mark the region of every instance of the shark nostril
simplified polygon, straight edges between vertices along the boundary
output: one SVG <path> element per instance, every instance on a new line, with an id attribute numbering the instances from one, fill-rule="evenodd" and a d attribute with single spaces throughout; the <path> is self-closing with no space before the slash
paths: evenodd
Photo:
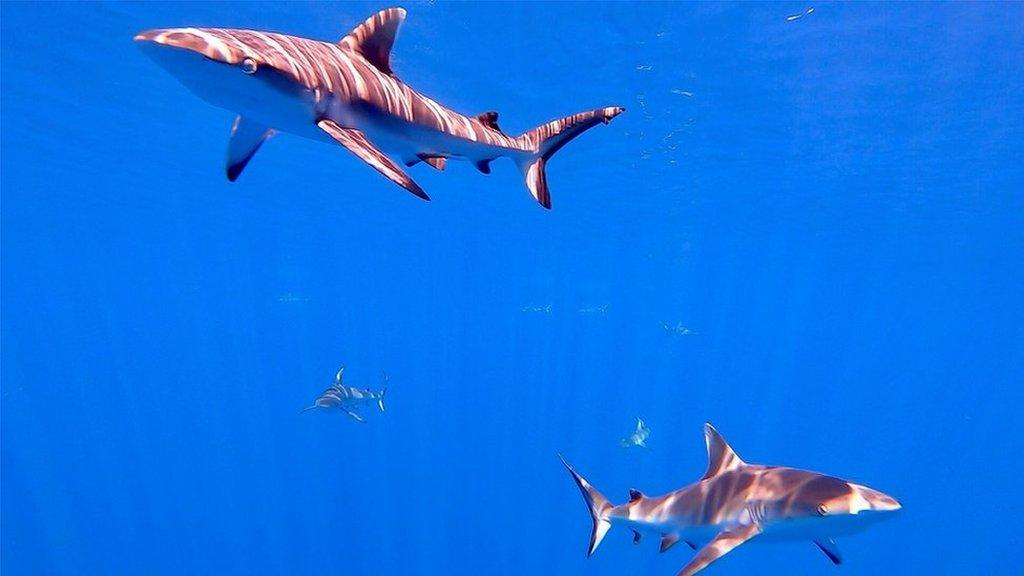
<path id="1" fill-rule="evenodd" d="M 256 73 L 258 66 L 255 60 L 251 58 L 245 58 L 241 64 L 241 68 L 243 72 L 250 75 Z"/>

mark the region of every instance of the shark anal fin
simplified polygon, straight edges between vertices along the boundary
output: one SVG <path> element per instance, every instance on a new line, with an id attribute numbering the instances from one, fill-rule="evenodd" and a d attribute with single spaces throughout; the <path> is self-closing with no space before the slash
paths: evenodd
<path id="1" fill-rule="evenodd" d="M 754 522 L 721 532 L 700 550 L 688 564 L 679 572 L 677 576 L 692 576 L 716 560 L 720 558 L 743 543 L 761 533 L 761 527 Z"/>
<path id="2" fill-rule="evenodd" d="M 438 156 L 420 155 L 419 157 L 422 161 L 426 163 L 435 169 L 439 171 L 443 171 L 446 167 L 447 159 L 442 156 Z"/>
<path id="3" fill-rule="evenodd" d="M 660 544 L 660 552 L 664 553 L 681 540 L 679 534 L 668 533 L 663 535 Z"/>
<path id="4" fill-rule="evenodd" d="M 825 540 L 815 540 L 814 542 L 823 553 L 836 565 L 842 564 L 842 557 L 836 542 L 830 538 Z"/>
<path id="5" fill-rule="evenodd" d="M 495 111 L 489 111 L 477 115 L 476 119 L 485 126 L 493 130 L 503 133 L 498 124 L 498 113 Z"/>
<path id="6" fill-rule="evenodd" d="M 481 173 L 486 174 L 491 174 L 491 169 L 490 164 L 491 160 L 480 160 L 482 161 L 475 162 L 475 166 Z"/>
<path id="7" fill-rule="evenodd" d="M 630 502 L 632 502 L 643 498 L 643 493 L 638 490 L 630 488 L 629 491 Z"/>
<path id="8" fill-rule="evenodd" d="M 256 122 L 246 120 L 241 116 L 237 116 L 233 124 L 227 153 L 226 170 L 227 178 L 232 182 L 236 181 L 239 176 L 254 155 L 265 141 L 275 134 L 274 130 Z"/>
<path id="9" fill-rule="evenodd" d="M 360 54 L 377 69 L 389 75 L 393 74 L 390 64 L 390 54 L 399 29 L 407 14 L 404 8 L 390 8 L 381 11 L 367 19 L 341 40 L 339 44 L 343 49 L 347 49 Z"/>
<path id="10" fill-rule="evenodd" d="M 632 544 L 636 545 L 640 543 L 642 537 L 640 532 L 636 530 L 632 530 L 633 536 Z"/>
<path id="11" fill-rule="evenodd" d="M 425 200 L 430 200 L 428 195 L 392 160 L 368 141 L 363 132 L 353 129 L 343 128 L 330 120 L 321 120 L 317 125 L 339 143 L 386 177 L 415 195 Z"/>

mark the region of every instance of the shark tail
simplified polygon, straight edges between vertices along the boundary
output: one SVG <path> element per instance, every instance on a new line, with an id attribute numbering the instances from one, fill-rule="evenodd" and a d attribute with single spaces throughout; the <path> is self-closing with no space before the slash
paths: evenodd
<path id="1" fill-rule="evenodd" d="M 611 526 L 609 512 L 613 507 L 609 501 L 583 477 L 579 474 L 559 455 L 560 459 L 575 481 L 589 509 L 593 522 L 593 526 L 587 556 L 591 556 L 603 539 Z"/>
<path id="2" fill-rule="evenodd" d="M 383 375 L 384 383 L 382 388 L 377 397 L 377 403 L 379 408 L 381 412 L 384 412 L 385 410 L 384 398 L 386 393 L 389 380 L 389 375 L 385 372 Z"/>
<path id="3" fill-rule="evenodd" d="M 600 123 L 607 123 L 626 109 L 620 107 L 605 107 L 576 114 L 546 123 L 523 134 L 517 139 L 524 150 L 531 151 L 530 155 L 518 162 L 528 188 L 538 202 L 545 208 L 551 209 L 550 193 L 548 189 L 545 170 L 547 160 L 567 143 L 590 128 Z"/>

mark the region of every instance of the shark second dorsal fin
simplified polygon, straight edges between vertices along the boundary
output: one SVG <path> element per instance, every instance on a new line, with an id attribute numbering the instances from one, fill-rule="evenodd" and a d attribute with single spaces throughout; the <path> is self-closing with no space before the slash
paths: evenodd
<path id="1" fill-rule="evenodd" d="M 704 429 L 708 460 L 708 466 L 702 480 L 708 479 L 728 471 L 733 470 L 745 464 L 736 454 L 726 441 L 710 423 L 705 423 Z"/>
<path id="2" fill-rule="evenodd" d="M 377 13 L 366 20 L 341 40 L 339 44 L 343 49 L 347 49 L 360 54 L 376 68 L 389 75 L 393 73 L 390 64 L 390 55 L 394 41 L 400 27 L 406 16 L 406 10 L 402 8 L 388 8 Z"/>
<path id="3" fill-rule="evenodd" d="M 630 502 L 636 501 L 644 497 L 641 491 L 631 488 L 629 490 L 629 494 Z"/>
<path id="4" fill-rule="evenodd" d="M 503 133 L 498 124 L 498 113 L 495 111 L 489 111 L 477 115 L 476 119 L 490 129 Z"/>

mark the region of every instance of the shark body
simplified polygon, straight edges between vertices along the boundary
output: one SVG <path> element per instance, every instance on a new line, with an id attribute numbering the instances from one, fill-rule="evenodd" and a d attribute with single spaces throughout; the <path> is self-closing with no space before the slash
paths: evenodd
<path id="1" fill-rule="evenodd" d="M 359 410 L 362 406 L 376 404 L 382 413 L 385 409 L 384 400 L 387 388 L 385 376 L 385 386 L 378 392 L 368 389 L 364 389 L 348 386 L 343 383 L 344 366 L 336 373 L 335 382 L 316 399 L 313 404 L 305 408 L 301 412 L 317 409 L 339 409 L 358 422 L 362 423 L 366 420 L 359 414 Z"/>
<path id="2" fill-rule="evenodd" d="M 635 431 L 629 436 L 620 441 L 620 446 L 627 448 L 635 446 L 646 448 L 646 442 L 650 434 L 650 429 L 642 419 L 638 417 Z"/>
<path id="3" fill-rule="evenodd" d="M 279 130 L 324 142 L 340 144 L 386 177 L 422 199 L 430 198 L 385 151 L 396 156 L 408 166 L 421 162 L 443 171 L 449 158 L 468 160 L 485 174 L 490 174 L 490 162 L 499 157 L 509 157 L 519 166 L 532 196 L 547 209 L 551 204 L 545 173 L 546 160 L 567 142 L 598 123 L 607 123 L 625 109 L 618 107 L 605 107 L 554 120 L 515 137 L 499 129 L 497 112 L 485 112 L 473 117 L 454 112 L 404 84 L 389 65 L 392 46 L 407 11 L 394 7 L 375 14 L 335 44 L 276 33 L 226 28 L 177 28 L 148 30 L 135 36 L 150 56 L 200 97 L 217 106 L 237 112 L 228 151 L 227 177 L 234 182 L 261 145 Z"/>
<path id="4" fill-rule="evenodd" d="M 792 468 L 748 464 L 742 461 L 714 428 L 706 423 L 705 436 L 709 460 L 707 471 L 699 481 L 679 490 L 657 497 L 649 497 L 631 488 L 629 502 L 614 506 L 563 459 L 563 463 L 577 484 L 591 512 L 593 526 L 588 555 L 592 554 L 613 524 L 625 525 L 633 531 L 635 543 L 639 543 L 644 532 L 660 535 L 662 553 L 682 540 L 698 552 L 682 569 L 678 576 L 691 576 L 743 543 L 754 538 L 763 541 L 813 541 L 835 565 L 841 563 L 841 556 L 833 538 L 859 532 L 876 522 L 891 516 L 902 507 L 895 499 L 876 490 L 826 475 Z"/>

